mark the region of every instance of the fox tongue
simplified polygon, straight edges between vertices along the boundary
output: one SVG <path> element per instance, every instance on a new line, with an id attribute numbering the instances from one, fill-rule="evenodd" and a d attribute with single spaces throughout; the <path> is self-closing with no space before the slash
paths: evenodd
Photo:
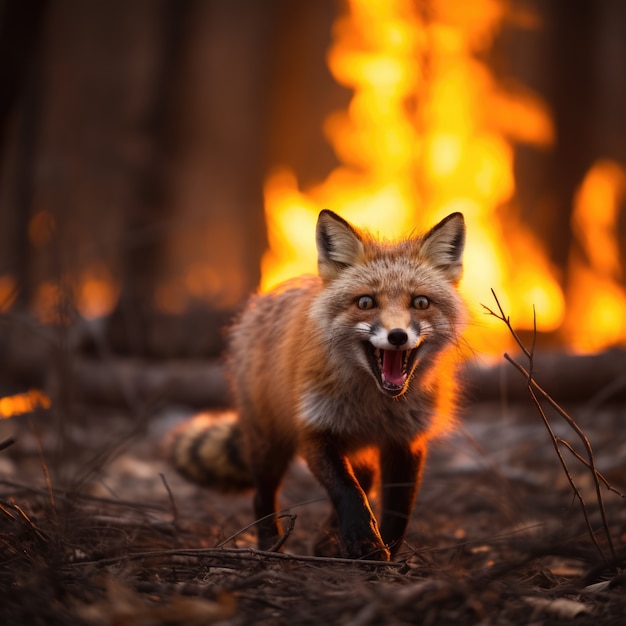
<path id="1" fill-rule="evenodd" d="M 386 381 L 398 387 L 403 387 L 406 377 L 403 370 L 403 351 L 387 350 L 383 350 L 382 354 L 383 376 Z"/>

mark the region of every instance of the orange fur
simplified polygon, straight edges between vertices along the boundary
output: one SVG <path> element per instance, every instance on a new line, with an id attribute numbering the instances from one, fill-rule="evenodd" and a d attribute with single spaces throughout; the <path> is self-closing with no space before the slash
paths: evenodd
<path id="1" fill-rule="evenodd" d="M 293 280 L 271 293 L 254 297 L 230 333 L 229 363 L 239 418 L 236 426 L 242 462 L 249 469 L 254 488 L 260 547 L 267 549 L 276 543 L 279 533 L 275 517 L 275 496 L 292 455 L 300 453 L 329 493 L 337 514 L 332 521 L 337 530 L 340 553 L 352 557 L 388 558 L 399 547 L 418 488 L 428 440 L 451 427 L 456 393 L 454 375 L 458 343 L 465 316 L 464 306 L 456 288 L 461 275 L 461 261 L 465 231 L 462 215 L 454 213 L 424 235 L 394 243 L 377 241 L 329 211 L 322 211 L 318 220 L 317 235 L 319 276 Z M 379 472 L 381 476 L 382 525 L 372 513 L 367 494 Z M 202 459 L 207 465 L 216 464 L 216 459 Z"/>

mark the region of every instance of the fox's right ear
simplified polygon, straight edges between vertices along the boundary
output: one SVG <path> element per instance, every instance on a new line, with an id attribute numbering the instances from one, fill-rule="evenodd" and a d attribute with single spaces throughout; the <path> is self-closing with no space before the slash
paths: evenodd
<path id="1" fill-rule="evenodd" d="M 356 264 L 364 255 L 364 247 L 360 236 L 356 230 L 345 220 L 331 211 L 325 209 L 320 212 L 317 223 L 316 232 L 316 240 L 318 255 L 318 273 L 324 281 L 333 279 L 346 267 Z"/>

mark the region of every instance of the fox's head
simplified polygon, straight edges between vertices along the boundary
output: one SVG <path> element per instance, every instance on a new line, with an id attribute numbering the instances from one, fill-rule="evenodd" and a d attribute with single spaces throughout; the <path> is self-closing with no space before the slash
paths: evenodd
<path id="1" fill-rule="evenodd" d="M 324 285 L 316 313 L 318 319 L 323 318 L 325 328 L 331 337 L 329 349 L 334 358 L 345 359 L 344 367 L 354 363 L 373 377 L 382 392 L 393 397 L 401 396 L 408 388 L 417 367 L 457 341 L 464 319 L 464 306 L 456 288 L 462 274 L 462 256 L 465 239 L 465 223 L 461 213 L 451 214 L 425 234 L 395 243 L 381 242 L 357 230 L 342 218 L 330 211 L 323 209 L 318 218 L 316 234 L 319 273 Z"/>

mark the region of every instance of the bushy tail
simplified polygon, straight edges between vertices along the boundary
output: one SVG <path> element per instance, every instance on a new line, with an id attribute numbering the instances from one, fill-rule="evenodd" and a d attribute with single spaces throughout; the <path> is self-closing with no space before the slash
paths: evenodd
<path id="1" fill-rule="evenodd" d="M 200 414 L 177 427 L 170 435 L 168 442 L 169 453 L 174 466 L 182 475 L 196 483 L 226 491 L 237 491 L 252 487 L 252 477 L 242 458 L 241 451 L 241 432 L 234 413 L 226 414 Z"/>

